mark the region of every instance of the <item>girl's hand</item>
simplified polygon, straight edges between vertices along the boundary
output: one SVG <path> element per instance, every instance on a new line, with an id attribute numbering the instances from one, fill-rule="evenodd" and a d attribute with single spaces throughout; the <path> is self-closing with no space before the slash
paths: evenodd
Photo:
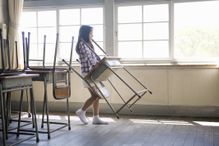
<path id="1" fill-rule="evenodd" d="M 96 64 L 92 66 L 92 69 L 94 69 L 98 67 L 99 66 L 99 62 L 96 63 Z"/>

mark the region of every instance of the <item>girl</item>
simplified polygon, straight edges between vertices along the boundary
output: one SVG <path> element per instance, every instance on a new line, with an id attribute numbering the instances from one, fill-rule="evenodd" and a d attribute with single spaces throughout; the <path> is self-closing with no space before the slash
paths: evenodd
<path id="1" fill-rule="evenodd" d="M 76 47 L 76 51 L 79 56 L 79 58 L 81 66 L 81 75 L 84 77 L 90 72 L 95 65 L 97 65 L 100 60 L 99 56 L 98 56 L 90 49 L 94 49 L 93 44 L 92 46 L 93 28 L 90 26 L 86 25 L 82 25 L 80 28 L 79 32 L 78 41 Z M 88 121 L 86 117 L 86 111 L 89 107 L 89 106 L 93 105 L 93 124 L 108 124 L 107 122 L 103 121 L 99 118 L 99 100 L 100 98 L 97 92 L 96 91 L 94 86 L 90 87 L 84 82 L 84 87 L 88 89 L 91 95 L 91 97 L 85 101 L 84 105 L 79 109 L 76 112 L 76 114 L 84 124 L 88 124 Z M 89 46 L 89 47 L 87 46 L 88 44 Z M 86 41 L 86 45 L 85 43 Z"/>

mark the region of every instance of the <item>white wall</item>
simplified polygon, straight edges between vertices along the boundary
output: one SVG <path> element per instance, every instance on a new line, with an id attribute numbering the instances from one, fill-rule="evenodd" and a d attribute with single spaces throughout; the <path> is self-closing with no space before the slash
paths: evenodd
<path id="1" fill-rule="evenodd" d="M 147 94 L 141 99 L 137 103 L 133 108 L 133 113 L 130 113 L 125 109 L 121 112 L 125 114 L 148 115 L 162 115 L 195 116 L 218 116 L 219 104 L 219 93 L 218 89 L 219 85 L 219 72 L 217 66 L 207 66 L 203 65 L 201 66 L 145 66 L 127 67 L 129 71 L 135 75 L 140 81 L 150 89 L 154 93 L 151 95 Z M 89 97 L 88 90 L 84 89 L 81 81 L 79 77 L 72 73 L 71 78 L 71 82 L 72 86 L 71 88 L 72 94 L 70 98 L 70 105 L 71 111 L 74 111 L 81 106 L 84 101 Z M 49 102 L 51 111 L 63 111 L 66 107 L 63 101 L 57 101 L 53 99 L 52 93 L 52 89 L 51 85 L 48 85 Z M 38 104 L 38 110 L 42 110 L 43 92 L 43 84 L 40 82 L 34 82 L 34 95 Z M 127 99 L 131 97 L 132 93 L 127 87 L 123 86 L 115 76 L 112 76 L 111 79 L 115 84 L 114 84 L 119 90 L 123 96 Z M 117 107 L 123 104 L 119 97 L 110 86 L 109 90 L 111 94 L 109 101 L 112 105 Z M 118 74 L 125 79 L 125 81 L 135 89 L 140 89 L 138 85 L 126 75 L 122 72 L 118 70 Z M 101 100 L 102 105 L 101 112 L 111 113 L 111 111 L 104 100 Z"/>

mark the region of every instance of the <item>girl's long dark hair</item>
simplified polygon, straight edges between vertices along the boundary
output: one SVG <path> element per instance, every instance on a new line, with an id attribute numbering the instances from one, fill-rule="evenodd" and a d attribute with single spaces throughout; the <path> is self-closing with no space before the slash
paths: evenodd
<path id="1" fill-rule="evenodd" d="M 89 44 L 91 44 L 89 37 L 90 32 L 92 31 L 93 27 L 92 27 L 88 25 L 82 25 L 79 30 L 78 41 L 76 45 L 76 52 L 79 53 L 80 46 L 79 48 L 80 44 L 80 43 L 82 39 Z"/>

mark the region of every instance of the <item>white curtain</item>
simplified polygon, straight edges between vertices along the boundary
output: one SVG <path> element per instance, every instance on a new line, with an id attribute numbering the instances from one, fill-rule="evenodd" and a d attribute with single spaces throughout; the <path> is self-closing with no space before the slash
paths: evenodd
<path id="1" fill-rule="evenodd" d="M 15 41 L 17 41 L 18 43 L 18 52 L 20 52 L 19 49 L 19 37 L 18 32 L 19 34 L 18 30 L 20 18 L 23 8 L 23 4 L 24 0 L 8 0 L 9 22 L 8 26 L 9 25 L 8 29 L 9 29 L 8 33 L 8 37 L 10 41 L 10 44 L 11 48 L 10 46 L 11 57 L 12 67 L 16 66 L 15 65 L 16 60 L 15 59 Z"/>

